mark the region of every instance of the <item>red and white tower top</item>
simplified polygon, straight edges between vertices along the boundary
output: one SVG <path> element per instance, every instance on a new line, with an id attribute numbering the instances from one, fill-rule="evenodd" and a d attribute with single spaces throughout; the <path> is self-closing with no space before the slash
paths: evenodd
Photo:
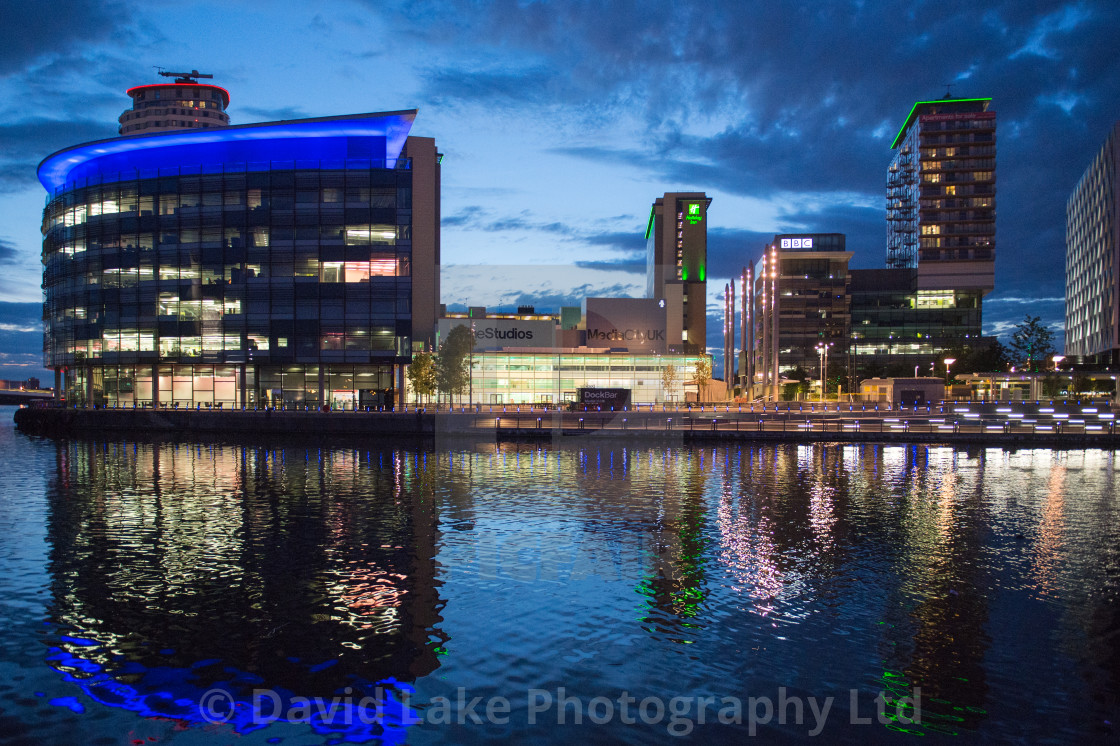
<path id="1" fill-rule="evenodd" d="M 119 119 L 119 134 L 124 135 L 153 133 L 187 129 L 225 127 L 229 125 L 229 118 L 225 111 L 230 99 L 228 91 L 216 85 L 200 83 L 198 79 L 213 78 L 211 74 L 201 74 L 196 69 L 188 73 L 162 71 L 158 74 L 164 77 L 175 78 L 173 82 L 137 86 L 126 90 L 133 102 L 132 108 L 123 112 Z"/>

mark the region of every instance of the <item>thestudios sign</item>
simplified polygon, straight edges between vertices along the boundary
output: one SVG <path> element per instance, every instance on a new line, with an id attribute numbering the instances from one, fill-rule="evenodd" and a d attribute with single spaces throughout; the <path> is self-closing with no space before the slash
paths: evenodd
<path id="1" fill-rule="evenodd" d="M 445 339 L 454 326 L 465 326 L 474 330 L 476 350 L 496 350 L 509 347 L 553 347 L 555 342 L 555 324 L 551 321 L 528 321 L 507 319 L 439 319 L 438 326 L 440 340 Z"/>

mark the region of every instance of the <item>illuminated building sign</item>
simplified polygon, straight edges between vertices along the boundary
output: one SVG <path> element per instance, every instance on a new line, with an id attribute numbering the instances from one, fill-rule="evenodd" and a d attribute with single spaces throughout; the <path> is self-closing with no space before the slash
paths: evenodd
<path id="1" fill-rule="evenodd" d="M 438 321 L 439 339 L 446 339 L 454 326 L 467 326 L 474 331 L 476 351 L 521 347 L 554 347 L 556 322 L 545 320 L 492 319 L 482 318 L 478 319 L 443 318 Z"/>
<path id="2" fill-rule="evenodd" d="M 813 238 L 809 237 L 805 237 L 803 238 L 782 238 L 780 242 L 780 247 L 783 249 L 813 249 Z"/>
<path id="3" fill-rule="evenodd" d="M 699 223 L 702 221 L 703 217 L 700 210 L 701 205 L 698 203 L 691 203 L 687 205 L 686 215 L 685 216 L 687 221 L 691 226 Z"/>
<path id="4" fill-rule="evenodd" d="M 662 353 L 666 351 L 667 338 L 666 327 L 666 311 L 660 300 L 625 298 L 588 298 L 585 302 L 585 322 L 587 345 L 594 348 L 607 348 L 637 352 L 647 352 Z"/>

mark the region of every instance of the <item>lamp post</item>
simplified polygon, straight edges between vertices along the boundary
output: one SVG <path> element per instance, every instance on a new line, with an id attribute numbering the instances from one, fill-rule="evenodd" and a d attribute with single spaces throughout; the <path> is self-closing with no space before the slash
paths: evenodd
<path id="1" fill-rule="evenodd" d="M 946 367 L 946 385 L 949 386 L 951 381 L 950 372 L 950 366 L 957 361 L 955 358 L 945 358 L 944 363 Z"/>
<path id="2" fill-rule="evenodd" d="M 828 351 L 833 343 L 822 343 L 816 346 L 820 358 L 821 384 L 820 400 L 824 401 L 826 392 L 825 388 L 825 384 L 827 376 L 827 361 Z"/>
<path id="3" fill-rule="evenodd" d="M 1055 371 L 1057 371 L 1061 362 L 1066 358 L 1062 355 L 1054 355 L 1052 358 L 1053 364 L 1054 362 Z"/>

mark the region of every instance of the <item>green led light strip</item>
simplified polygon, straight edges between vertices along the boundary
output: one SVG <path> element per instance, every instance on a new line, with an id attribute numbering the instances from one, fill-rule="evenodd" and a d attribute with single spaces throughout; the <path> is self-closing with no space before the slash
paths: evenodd
<path id="1" fill-rule="evenodd" d="M 990 102 L 992 98 L 971 98 L 967 99 L 942 99 L 930 101 L 920 101 L 915 103 L 894 141 L 890 148 L 893 149 L 897 147 L 910 123 L 914 116 L 916 110 L 919 106 L 927 104 L 937 104 L 967 102 Z"/>

